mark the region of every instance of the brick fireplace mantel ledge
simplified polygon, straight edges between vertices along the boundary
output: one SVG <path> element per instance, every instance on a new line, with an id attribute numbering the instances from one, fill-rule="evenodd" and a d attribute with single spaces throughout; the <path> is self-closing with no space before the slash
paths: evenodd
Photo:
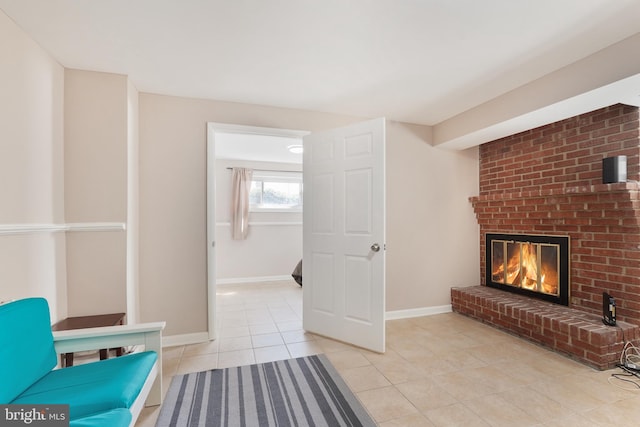
<path id="1" fill-rule="evenodd" d="M 631 341 L 637 344 L 640 337 L 640 326 L 622 322 L 613 327 L 604 325 L 599 316 L 556 304 L 541 301 L 484 286 L 473 286 L 465 288 L 451 288 L 452 310 L 504 330 L 574 358 L 599 369 L 613 368 L 618 361 L 625 342 Z"/>
<path id="2" fill-rule="evenodd" d="M 583 186 L 551 189 L 546 189 L 526 191 L 497 191 L 490 194 L 469 197 L 469 201 L 473 203 L 480 201 L 494 201 L 518 199 L 525 199 L 539 197 L 548 197 L 577 194 L 617 193 L 623 193 L 636 192 L 640 191 L 640 182 L 627 182 L 625 183 L 599 184 L 595 185 L 587 185 Z"/>

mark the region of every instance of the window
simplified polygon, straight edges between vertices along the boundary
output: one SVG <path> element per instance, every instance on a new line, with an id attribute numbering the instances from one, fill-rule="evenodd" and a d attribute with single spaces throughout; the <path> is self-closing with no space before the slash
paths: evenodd
<path id="1" fill-rule="evenodd" d="M 264 171 L 254 170 L 253 175 L 250 193 L 250 211 L 255 212 L 302 212 L 302 172 L 286 172 Z"/>

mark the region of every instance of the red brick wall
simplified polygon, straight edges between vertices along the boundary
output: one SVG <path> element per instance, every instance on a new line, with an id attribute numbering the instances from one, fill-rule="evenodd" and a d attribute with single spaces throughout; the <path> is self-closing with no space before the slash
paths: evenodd
<path id="1" fill-rule="evenodd" d="M 514 135 L 480 146 L 480 196 L 500 192 L 548 190 L 596 185 L 602 183 L 602 158 L 620 155 L 627 155 L 628 169 L 628 180 L 640 181 L 639 115 L 638 108 L 619 104 Z"/>
<path id="2" fill-rule="evenodd" d="M 637 107 L 615 105 L 488 143 L 480 146 L 480 195 L 471 199 L 480 226 L 481 236 L 480 282 L 484 285 L 484 236 L 486 232 L 524 234 L 569 235 L 571 239 L 570 306 L 587 312 L 600 313 L 603 290 L 616 297 L 619 319 L 640 325 L 640 184 L 640 113 Z M 602 184 L 602 158 L 623 154 L 627 156 L 629 183 Z"/>

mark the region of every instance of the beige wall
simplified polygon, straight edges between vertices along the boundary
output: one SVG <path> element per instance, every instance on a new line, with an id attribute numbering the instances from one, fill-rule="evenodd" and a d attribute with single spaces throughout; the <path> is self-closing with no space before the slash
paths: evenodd
<path id="1" fill-rule="evenodd" d="M 468 286 L 478 284 L 479 228 L 468 197 L 478 193 L 478 151 L 476 147 L 463 151 L 452 151 L 436 148 L 425 142 L 430 140 L 431 134 L 421 127 L 392 122 L 387 125 L 387 293 L 387 311 L 446 306 L 450 304 L 450 287 L 455 286 Z"/>
<path id="2" fill-rule="evenodd" d="M 629 103 L 636 106 L 639 102 L 637 90 L 640 80 L 640 56 L 634 53 L 640 51 L 640 32 L 584 58 L 448 119 L 434 126 L 434 143 L 445 145 L 451 148 L 460 148 L 487 142 L 618 103 Z"/>
<path id="3" fill-rule="evenodd" d="M 212 122 L 316 131 L 335 127 L 362 120 L 358 118 L 278 108 L 173 97 L 140 93 L 140 296 L 142 321 L 167 320 L 166 335 L 204 332 L 207 328 L 206 285 L 206 122 Z M 431 135 L 428 128 L 389 123 L 387 142 L 387 311 L 394 311 L 448 305 L 450 286 L 477 284 L 478 236 L 477 225 L 468 198 L 478 192 L 477 149 L 454 153 L 429 146 Z"/>
<path id="4" fill-rule="evenodd" d="M 139 281 L 140 321 L 167 320 L 167 336 L 203 332 L 207 329 L 206 284 L 206 122 L 211 122 L 317 131 L 356 122 L 361 118 L 260 106 L 138 93 L 125 76 L 76 70 L 64 70 L 0 12 L 0 85 L 3 98 L 0 107 L 0 196 L 7 201 L 0 211 L 0 224 L 99 222 L 126 222 L 131 229 L 126 232 L 78 232 L 0 236 L 0 300 L 39 295 L 49 298 L 55 319 L 66 316 L 129 309 L 137 307 L 135 283 Z M 387 310 L 393 311 L 442 306 L 449 303 L 449 286 L 477 284 L 477 228 L 467 197 L 477 194 L 477 151 L 453 152 L 432 148 L 430 129 L 389 122 L 387 144 Z M 136 266 L 139 227 L 139 272 Z M 139 152 L 137 122 L 139 117 Z"/>
<path id="5" fill-rule="evenodd" d="M 90 222 L 125 221 L 127 213 L 127 153 L 128 85 L 126 76 L 104 73 L 67 69 L 65 73 L 65 205 L 67 222 Z"/>
<path id="6" fill-rule="evenodd" d="M 315 130 L 349 123 L 357 119 L 340 116 L 241 104 L 192 99 L 140 93 L 140 287 L 141 317 L 142 321 L 167 320 L 166 336 L 207 331 L 207 316 L 206 203 L 206 147 L 207 121 L 256 126 Z"/>
<path id="7" fill-rule="evenodd" d="M 129 88 L 126 76 L 112 74 L 66 69 L 65 76 L 65 214 L 67 223 L 114 222 L 126 223 L 127 218 L 128 137 L 128 114 Z M 126 233 L 114 231 L 68 232 L 67 241 L 67 279 L 69 314 L 74 316 L 101 313 L 126 311 Z"/>
<path id="8" fill-rule="evenodd" d="M 63 103 L 64 69 L 34 42 L 23 33 L 4 13 L 0 13 L 0 114 L 0 225 L 27 224 L 56 224 L 64 221 L 63 178 Z M 44 296 L 50 301 L 53 320 L 66 316 L 65 253 L 65 233 L 42 233 L 11 235 L 0 235 L 0 301 L 33 296 Z"/>

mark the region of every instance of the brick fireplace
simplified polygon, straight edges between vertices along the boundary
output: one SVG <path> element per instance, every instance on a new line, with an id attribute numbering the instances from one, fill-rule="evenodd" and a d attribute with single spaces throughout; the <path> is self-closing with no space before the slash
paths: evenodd
<path id="1" fill-rule="evenodd" d="M 480 284 L 486 286 L 486 233 L 569 236 L 571 242 L 568 307 L 552 308 L 542 306 L 548 318 L 537 321 L 533 317 L 517 322 L 517 327 L 505 327 L 512 320 L 501 318 L 513 314 L 513 308 L 504 308 L 503 314 L 483 315 L 483 308 L 473 308 L 458 289 L 451 292 L 454 309 L 573 355 L 601 368 L 608 367 L 622 341 L 639 338 L 640 312 L 640 183 L 640 113 L 637 107 L 618 104 L 494 141 L 480 146 L 480 181 L 479 196 L 470 198 L 480 227 Z M 587 341 L 591 341 L 590 334 L 597 329 L 616 337 L 594 339 L 603 348 L 570 349 L 582 346 L 577 337 L 572 337 L 568 327 L 555 325 L 564 337 L 556 339 L 554 329 L 545 325 L 554 323 L 553 316 L 575 317 L 581 322 L 597 321 L 591 325 L 585 325 Z M 623 183 L 602 184 L 602 163 L 604 158 L 626 154 L 628 181 Z M 603 290 L 616 298 L 618 319 L 623 327 L 612 329 L 599 323 Z M 528 301 L 526 296 L 504 296 L 519 307 Z M 499 300 L 503 291 L 482 287 L 481 294 L 497 292 Z M 534 311 L 539 312 L 541 305 L 536 302 Z M 607 355 L 589 354 L 605 351 Z M 576 329 L 573 333 L 580 335 L 583 331 Z M 468 298 L 477 301 L 477 294 Z M 532 330 L 526 331 L 528 321 Z M 491 297 L 494 308 L 497 302 Z"/>

